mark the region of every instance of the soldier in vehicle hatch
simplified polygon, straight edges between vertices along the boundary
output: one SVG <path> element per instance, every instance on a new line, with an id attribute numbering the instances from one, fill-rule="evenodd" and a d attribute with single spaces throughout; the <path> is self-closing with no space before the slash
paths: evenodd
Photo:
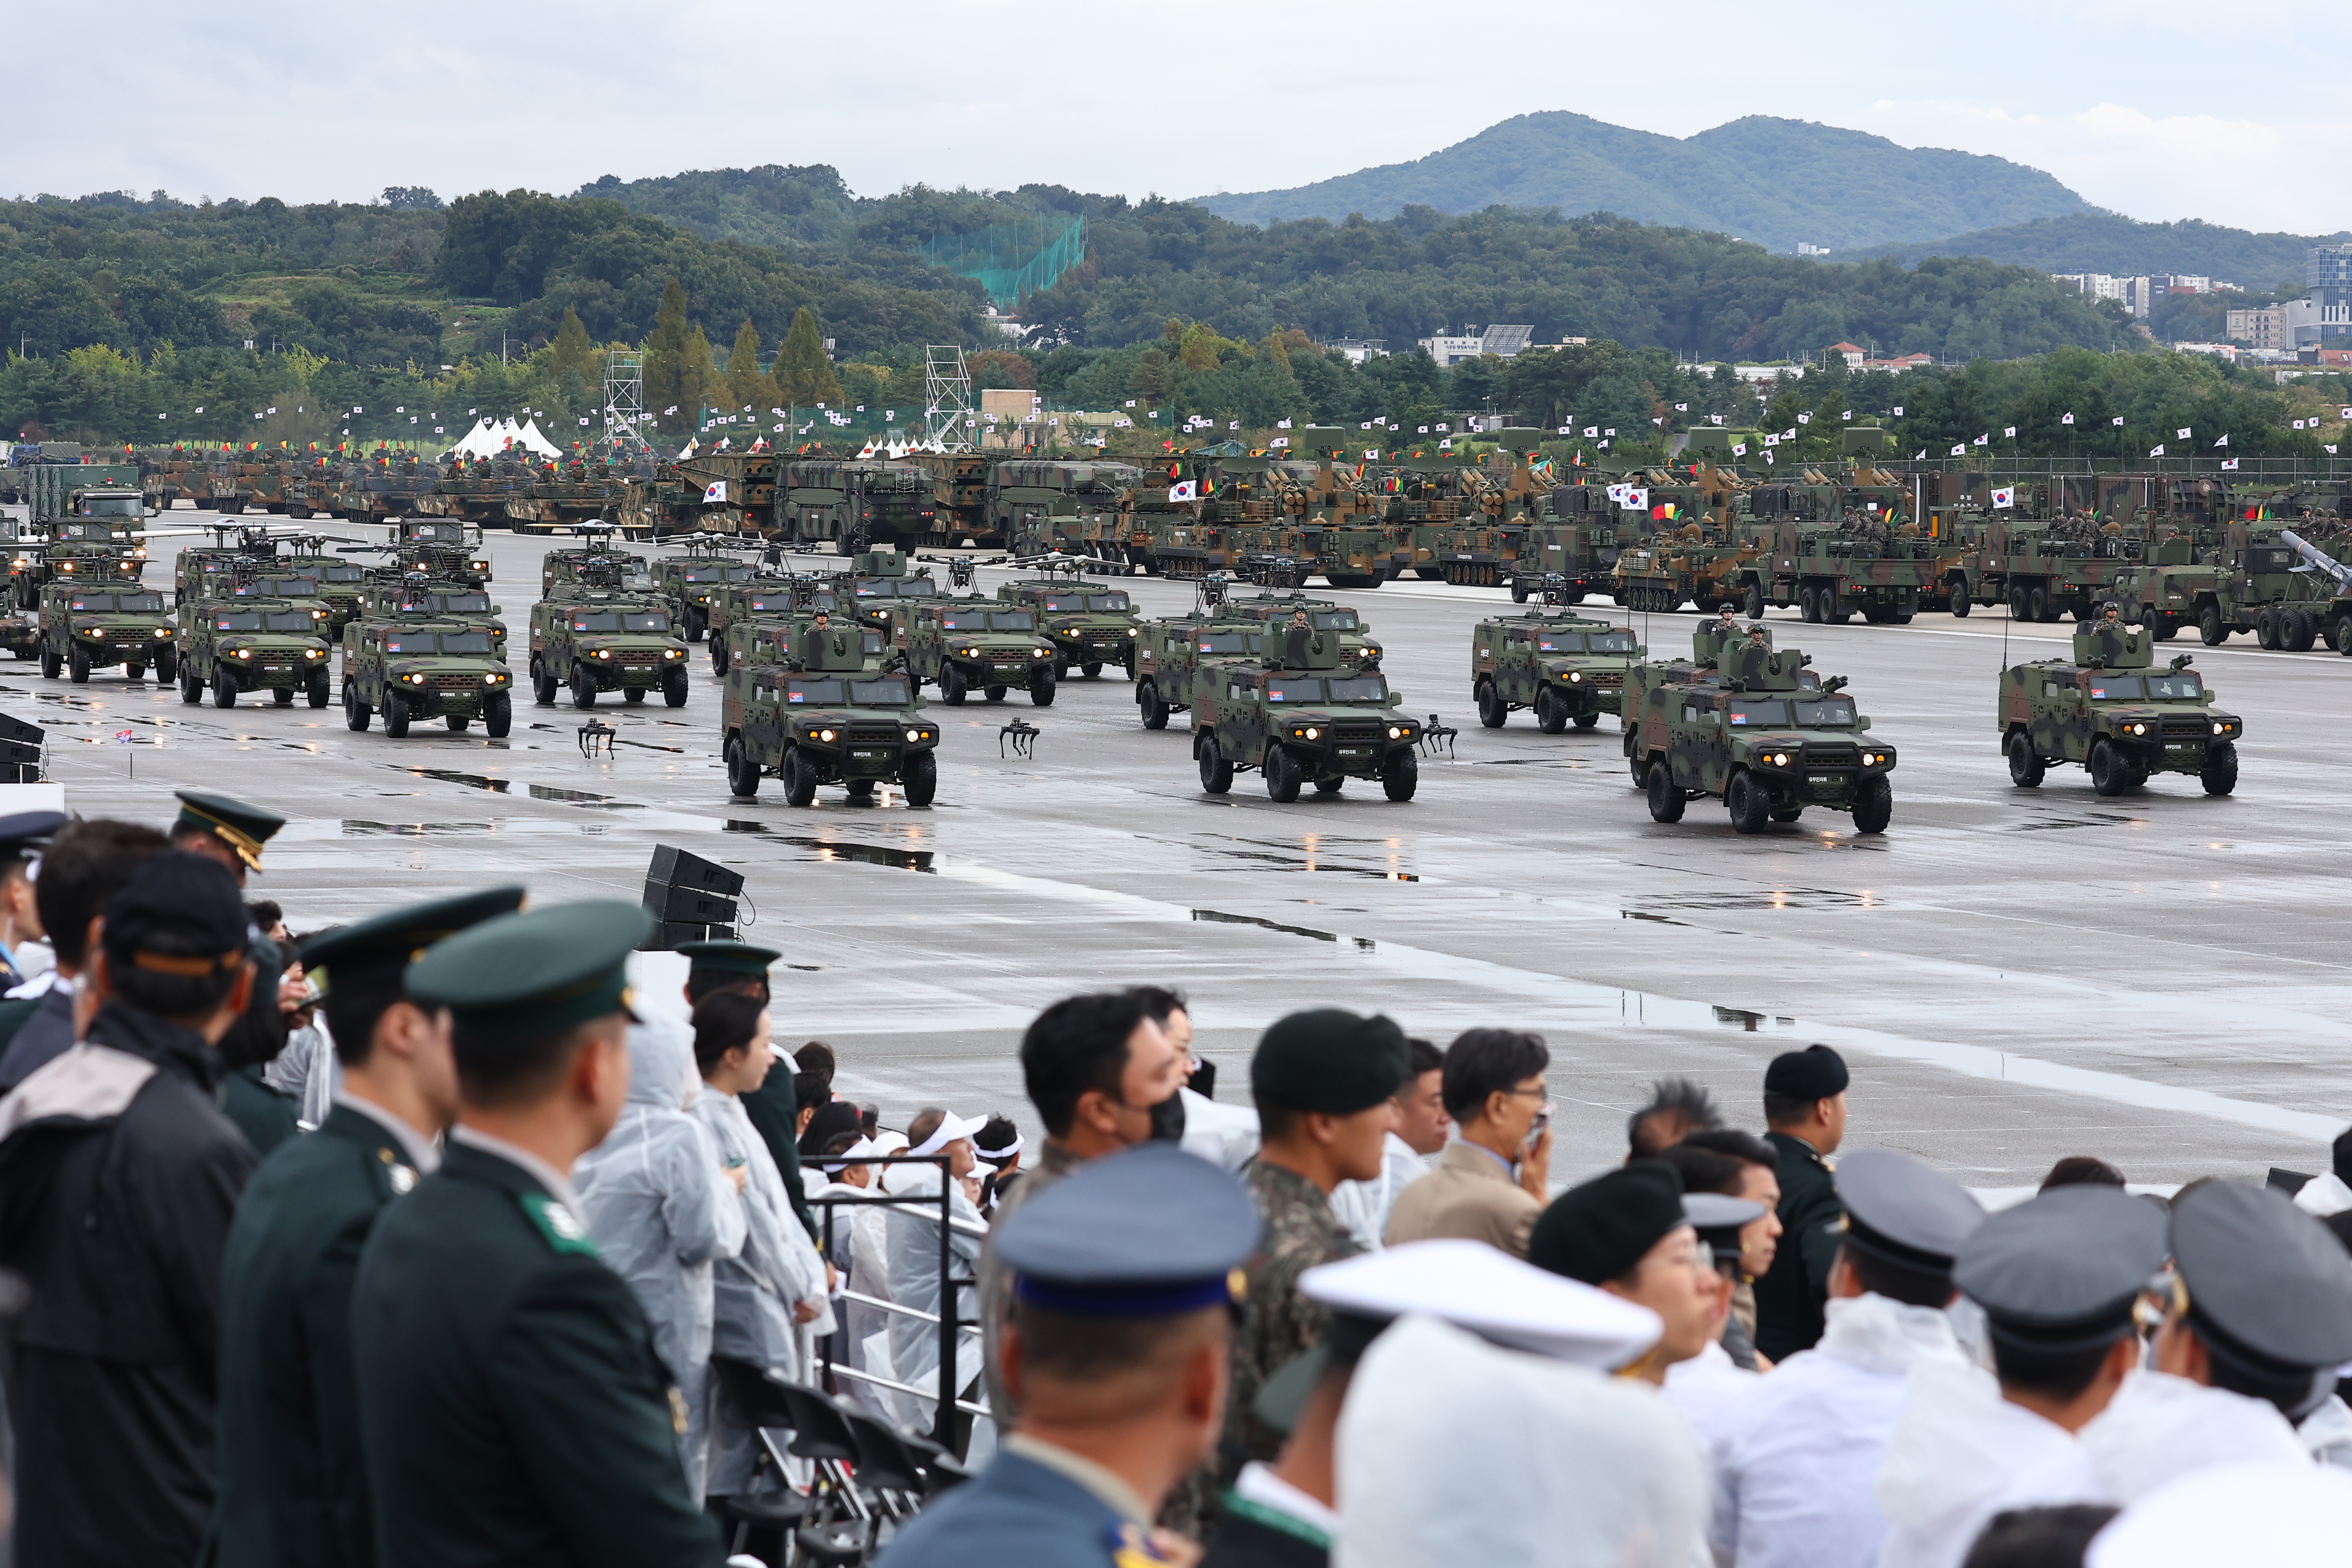
<path id="1" fill-rule="evenodd" d="M 1305 668 L 1313 635 L 1309 617 L 1306 610 L 1301 609 L 1295 612 L 1285 638 L 1285 667 L 1291 668 Z"/>
<path id="2" fill-rule="evenodd" d="M 814 614 L 811 624 L 802 636 L 802 657 L 803 663 L 814 668 L 822 658 L 829 626 L 828 615 L 824 609 L 817 609 Z"/>

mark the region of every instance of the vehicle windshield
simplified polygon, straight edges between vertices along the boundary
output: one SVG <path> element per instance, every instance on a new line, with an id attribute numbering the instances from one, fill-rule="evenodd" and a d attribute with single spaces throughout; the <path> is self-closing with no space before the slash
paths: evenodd
<path id="1" fill-rule="evenodd" d="M 1243 654 L 1251 650 L 1248 634 L 1236 631 L 1196 634 L 1196 647 L 1198 652 L 1218 654 Z"/>
<path id="2" fill-rule="evenodd" d="M 316 596 L 319 585 L 317 579 L 307 576 L 293 577 L 265 577 L 257 579 L 256 586 L 272 596 L 289 598 L 304 598 Z"/>
<path id="3" fill-rule="evenodd" d="M 359 582 L 364 580 L 362 569 L 353 565 L 330 564 L 319 569 L 319 574 L 324 581 L 338 583 Z"/>
<path id="4" fill-rule="evenodd" d="M 1383 678 L 1377 676 L 1357 677 L 1291 677 L 1269 678 L 1265 687 L 1268 703 L 1291 705 L 1323 701 L 1360 703 L 1382 701 L 1388 693 Z"/>
<path id="5" fill-rule="evenodd" d="M 411 595 L 403 605 L 404 609 L 429 608 L 435 611 L 463 614 L 489 612 L 492 606 L 488 594 L 474 592 L 454 592 L 450 593 L 430 593 L 420 595 Z"/>
<path id="6" fill-rule="evenodd" d="M 80 509 L 81 515 L 95 517 L 126 516 L 135 518 L 143 516 L 143 500 L 140 497 L 89 497 L 83 500 Z"/>
<path id="7" fill-rule="evenodd" d="M 574 611 L 571 618 L 572 630 L 576 632 L 605 632 L 664 633 L 670 629 L 667 613 L 656 611 Z"/>
<path id="8" fill-rule="evenodd" d="M 1737 727 L 1759 727 L 1769 725 L 1787 725 L 1790 721 L 1789 703 L 1785 699 L 1735 700 L 1728 705 L 1728 724 Z"/>
<path id="9" fill-rule="evenodd" d="M 153 593 L 108 593 L 77 595 L 71 601 L 71 609 L 104 612 L 160 614 L 163 608 L 161 595 Z"/>
<path id="10" fill-rule="evenodd" d="M 1801 727 L 1852 727 L 1855 721 L 1855 709 L 1852 700 L 1842 697 L 1815 700 L 1796 700 L 1793 704 L 1796 723 Z"/>
<path id="11" fill-rule="evenodd" d="M 792 600 L 789 593 L 780 594 L 758 594 L 747 596 L 743 603 L 746 613 L 782 613 L 792 608 Z"/>
<path id="12" fill-rule="evenodd" d="M 859 578 L 853 583 L 853 595 L 857 598 L 906 597 L 933 597 L 938 594 L 935 583 L 930 578 Z"/>
<path id="13" fill-rule="evenodd" d="M 411 542 L 435 544 L 449 543 L 461 544 L 465 542 L 462 526 L 454 524 L 411 524 L 405 535 Z"/>
<path id="14" fill-rule="evenodd" d="M 2195 700 L 2201 694 L 2201 687 L 2198 677 L 2194 673 L 2184 670 L 2176 672 L 2151 673 L 2145 677 L 2148 697 L 2152 700 Z"/>
<path id="15" fill-rule="evenodd" d="M 850 700 L 854 705 L 871 707 L 896 707 L 907 705 L 909 700 L 906 680 L 898 676 L 879 679 L 854 680 L 849 683 Z"/>
<path id="16" fill-rule="evenodd" d="M 312 613 L 307 610 L 276 611 L 247 611 L 217 614 L 215 617 L 215 629 L 228 631 L 265 631 L 289 633 L 310 633 L 315 626 Z"/>
<path id="17" fill-rule="evenodd" d="M 1027 632 L 1035 630 L 1035 621 L 1033 614 L 1025 610 L 967 610 L 941 614 L 940 623 L 943 630 L 976 632 L 989 630 L 1003 632 Z"/>
<path id="18" fill-rule="evenodd" d="M 1591 632 L 1546 629 L 1535 634 L 1538 651 L 1570 654 L 1582 653 L 1631 655 L 1636 646 L 1632 632 L 1623 630 Z"/>
<path id="19" fill-rule="evenodd" d="M 816 705 L 844 701 L 844 682 L 837 679 L 794 679 L 785 682 L 785 701 L 793 705 Z"/>
<path id="20" fill-rule="evenodd" d="M 682 580 L 688 583 L 707 583 L 748 580 L 752 574 L 752 567 L 741 563 L 708 563 L 686 568 L 682 574 Z"/>
<path id="21" fill-rule="evenodd" d="M 445 655 L 470 655 L 488 656 L 494 653 L 493 639 L 489 632 L 479 630 L 437 632 L 420 631 L 388 634 L 384 643 L 385 651 L 394 653 L 427 654 L 436 650 Z"/>
<path id="22" fill-rule="evenodd" d="M 1360 624 L 1353 611 L 1341 610 L 1326 612 L 1313 612 L 1310 616 L 1312 625 L 1318 629 L 1352 631 L 1360 629 Z"/>
<path id="23" fill-rule="evenodd" d="M 2136 700 L 2144 699 L 2142 677 L 2136 675 L 2121 675 L 2102 672 L 2086 677 L 2090 698 L 2095 700 Z"/>

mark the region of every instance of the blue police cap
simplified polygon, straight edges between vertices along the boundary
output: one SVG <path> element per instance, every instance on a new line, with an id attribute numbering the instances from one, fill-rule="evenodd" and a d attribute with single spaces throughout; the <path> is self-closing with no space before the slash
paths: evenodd
<path id="1" fill-rule="evenodd" d="M 1093 1162 L 1025 1203 L 997 1227 L 992 1241 L 998 1258 L 1014 1272 L 1016 1296 L 1041 1308 L 1083 1315 L 1115 1317 L 1170 1316 L 1234 1300 L 1239 1293 L 1234 1277 L 1257 1243 L 1262 1222 L 1242 1183 L 1215 1165 L 1169 1144 L 1153 1143 Z"/>

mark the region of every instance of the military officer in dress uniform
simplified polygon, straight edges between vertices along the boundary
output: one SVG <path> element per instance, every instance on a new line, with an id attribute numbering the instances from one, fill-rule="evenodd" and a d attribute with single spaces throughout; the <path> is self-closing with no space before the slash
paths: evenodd
<path id="1" fill-rule="evenodd" d="M 575 1161 L 610 1132 L 626 1099 L 627 954 L 651 933 L 652 919 L 638 906 L 598 900 L 499 917 L 447 940 L 410 968 L 406 990 L 420 1004 L 451 1009 L 459 1109 L 439 1168 L 379 1219 L 362 1256 L 352 1310 L 359 1408 L 379 1563 L 385 1568 L 443 1568 L 465 1563 L 636 1568 L 721 1563 L 718 1530 L 689 1494 L 675 1442 L 688 1414 L 656 1353 L 644 1313 L 627 1285 L 597 1258 L 569 1173 Z"/>
<path id="2" fill-rule="evenodd" d="M 304 963 L 324 988 L 324 1009 L 344 1070 L 343 1085 L 316 1136 L 285 1143 L 248 1184 L 227 1239 L 223 1267 L 221 1405 L 217 1422 L 218 1489 L 207 1560 L 218 1565 L 365 1565 L 375 1559 L 359 1429 L 350 1332 L 352 1284 L 362 1247 L 380 1214 L 439 1163 L 434 1142 L 457 1113 L 457 1083 L 446 1015 L 408 999 L 402 980 L 413 959 L 445 937 L 519 908 L 524 889 L 509 886 L 405 909 L 323 933 L 303 948 Z"/>
<path id="3" fill-rule="evenodd" d="M 170 832 L 172 847 L 205 856 L 225 866 L 243 888 L 249 871 L 260 870 L 263 847 L 285 825 L 285 817 L 225 795 L 195 790 L 181 790 L 174 793 L 182 806 Z"/>
<path id="4" fill-rule="evenodd" d="M 70 820 L 64 812 L 35 811 L 0 816 L 0 989 L 14 990 L 30 979 L 19 963 L 16 949 L 21 943 L 45 936 L 32 893 L 39 854 L 50 837 Z M 28 1000 L 20 1011 L 29 1014 L 33 1004 Z"/>
<path id="5" fill-rule="evenodd" d="M 881 1553 L 879 1568 L 968 1568 L 973 1564 L 1019 1564 L 1021 1568 L 1142 1568 L 1160 1561 L 1150 1522 L 1165 1494 L 1209 1456 L 1222 1427 L 1237 1279 L 1261 1229 L 1257 1211 L 1241 1183 L 1217 1167 L 1166 1143 L 1153 1142 L 1087 1163 L 1008 1216 L 992 1237 L 994 1255 L 1013 1273 L 1013 1300 L 1000 1342 L 999 1371 L 1017 1404 L 1018 1420 L 982 1474 L 925 1509 Z"/>
<path id="6" fill-rule="evenodd" d="M 1839 1246 L 1836 1228 L 1842 1215 L 1829 1159 L 1843 1138 L 1849 1071 L 1838 1052 L 1819 1043 L 1803 1050 L 1782 1053 L 1769 1065 L 1764 1083 L 1765 1136 L 1779 1156 L 1776 1174 L 1780 1195 L 1777 1210 L 1784 1236 L 1769 1268 L 1755 1284 L 1758 1322 L 1754 1337 L 1758 1352 L 1777 1363 L 1816 1342 L 1823 1330 L 1829 1273 Z"/>

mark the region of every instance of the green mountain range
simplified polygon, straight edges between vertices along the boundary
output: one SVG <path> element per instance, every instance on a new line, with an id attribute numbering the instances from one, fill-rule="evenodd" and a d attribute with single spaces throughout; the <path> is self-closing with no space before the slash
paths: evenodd
<path id="1" fill-rule="evenodd" d="M 2144 223 L 2112 213 L 2095 210 L 1961 234 L 1931 242 L 1865 247 L 1832 254 L 1831 260 L 1848 261 L 1890 257 L 1908 266 L 1927 256 L 1975 256 L 2052 272 L 2097 272 L 2124 277 L 2162 272 L 2199 275 L 2231 281 L 2251 291 L 2281 290 L 2291 297 L 2303 292 L 2308 251 L 2315 245 L 2352 243 L 2352 233 L 2311 237 L 2228 228 L 2192 219 L 2171 223 Z"/>
<path id="2" fill-rule="evenodd" d="M 1570 216 L 1603 211 L 1637 221 L 1730 234 L 1787 254 L 1801 243 L 1839 250 L 1908 242 L 2094 211 L 2081 197 L 2044 173 L 1999 158 L 1937 149 L 1906 149 L 1878 136 L 1811 122 L 1750 115 L 1684 140 L 1616 126 L 1572 112 L 1549 111 L 1515 117 L 1419 161 L 1366 169 L 1295 189 L 1200 197 L 1199 203 L 1223 217 L 1254 225 L 1312 216 L 1387 218 L 1414 205 L 1462 215 L 1494 205 L 1559 209 Z"/>

